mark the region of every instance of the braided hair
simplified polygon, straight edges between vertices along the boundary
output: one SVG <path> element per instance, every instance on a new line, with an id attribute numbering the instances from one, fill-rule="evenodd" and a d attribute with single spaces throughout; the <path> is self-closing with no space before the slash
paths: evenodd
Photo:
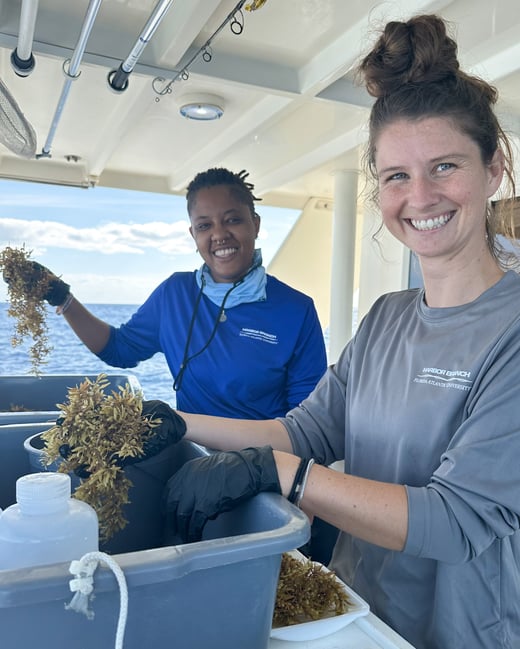
<path id="1" fill-rule="evenodd" d="M 203 172 L 198 173 L 188 186 L 186 195 L 188 214 L 190 214 L 198 191 L 202 189 L 217 186 L 225 186 L 229 187 L 230 191 L 237 200 L 247 205 L 253 218 L 257 216 L 253 202 L 261 200 L 253 194 L 254 185 L 245 179 L 250 175 L 244 170 L 236 173 L 224 168 L 211 168 Z"/>

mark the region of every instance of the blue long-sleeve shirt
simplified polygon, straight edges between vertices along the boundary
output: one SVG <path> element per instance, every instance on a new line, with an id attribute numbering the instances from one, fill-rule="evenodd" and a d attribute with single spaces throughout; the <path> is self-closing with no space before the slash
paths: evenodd
<path id="1" fill-rule="evenodd" d="M 272 418 L 283 415 L 309 395 L 326 369 L 326 354 L 322 331 L 312 299 L 267 274 L 266 300 L 241 304 L 225 310 L 225 320 L 218 323 L 215 335 L 206 349 L 188 362 L 176 396 L 178 409 L 186 412 L 252 419 Z M 158 352 L 163 352 L 173 377 L 178 375 L 199 290 L 194 272 L 175 273 L 159 285 L 125 325 L 112 327 L 107 345 L 98 355 L 106 364 L 122 368 L 133 367 Z M 203 294 L 197 309 L 187 356 L 193 356 L 205 346 L 218 319 L 219 307 Z"/>

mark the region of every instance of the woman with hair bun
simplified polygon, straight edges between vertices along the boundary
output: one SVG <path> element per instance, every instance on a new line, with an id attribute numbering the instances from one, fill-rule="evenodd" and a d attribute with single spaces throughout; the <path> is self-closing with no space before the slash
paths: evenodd
<path id="1" fill-rule="evenodd" d="M 460 71 L 456 46 L 441 17 L 423 14 L 404 22 L 389 22 L 359 68 L 369 92 L 374 96 L 366 161 L 377 185 L 376 194 L 384 225 L 419 257 L 425 288 L 405 290 L 379 297 L 334 366 L 330 367 L 310 396 L 281 419 L 250 422 L 186 415 L 188 438 L 228 451 L 186 464 L 168 485 L 166 500 L 172 529 L 190 541 L 198 538 L 206 520 L 261 491 L 278 491 L 300 506 L 310 517 L 317 515 L 341 529 L 330 566 L 369 603 L 372 611 L 419 649 L 517 649 L 520 645 L 520 387 L 520 278 L 496 234 L 513 239 L 512 215 L 491 209 L 490 200 L 501 186 L 514 194 L 511 147 L 493 112 L 497 91 L 483 80 Z M 345 474 L 326 467 L 344 458 Z"/>

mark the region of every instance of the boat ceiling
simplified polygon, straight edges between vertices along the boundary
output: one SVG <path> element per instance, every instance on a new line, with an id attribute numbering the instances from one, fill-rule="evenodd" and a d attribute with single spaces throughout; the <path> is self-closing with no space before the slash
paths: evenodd
<path id="1" fill-rule="evenodd" d="M 500 113 L 514 134 L 520 134 L 520 7 L 517 0 L 483 0 L 372 2 L 356 0 L 267 0 L 254 10 L 255 0 L 173 0 L 128 76 L 126 90 L 113 90 L 108 81 L 132 51 L 159 2 L 155 0 L 104 0 L 100 5 L 87 40 L 77 76 L 72 80 L 70 68 L 91 2 L 84 0 L 39 0 L 32 47 L 36 65 L 29 77 L 17 76 L 11 64 L 11 53 L 17 47 L 22 0 L 5 0 L 0 3 L 0 77 L 37 135 L 37 154 L 25 159 L 0 144 L 0 177 L 85 186 L 97 185 L 182 194 L 195 173 L 213 166 L 225 166 L 236 171 L 247 169 L 259 195 L 269 204 L 303 208 L 311 198 L 333 199 L 335 171 L 359 167 L 360 146 L 365 141 L 367 112 L 371 102 L 365 91 L 353 82 L 352 67 L 373 40 L 373 30 L 388 20 L 408 18 L 413 14 L 436 12 L 453 22 L 463 66 L 493 82 L 501 93 Z M 189 96 L 202 94 L 218 95 L 225 111 L 219 120 L 202 122 L 182 118 L 178 108 Z M 71 85 L 52 136 L 53 122 L 65 82 Z"/>

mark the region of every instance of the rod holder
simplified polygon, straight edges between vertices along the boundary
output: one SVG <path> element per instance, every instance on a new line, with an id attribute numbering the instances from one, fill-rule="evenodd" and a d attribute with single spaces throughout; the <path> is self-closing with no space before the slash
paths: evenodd
<path id="1" fill-rule="evenodd" d="M 109 86 L 116 92 L 121 92 L 125 91 L 128 87 L 129 83 L 128 79 L 130 72 L 124 71 L 121 64 L 117 70 L 113 70 L 109 73 L 107 78 Z"/>
<path id="2" fill-rule="evenodd" d="M 17 48 L 11 54 L 10 61 L 11 59 L 11 65 L 14 71 L 18 76 L 22 77 L 26 77 L 31 74 L 35 67 L 35 59 L 31 51 L 29 59 L 23 59 L 18 56 Z"/>

